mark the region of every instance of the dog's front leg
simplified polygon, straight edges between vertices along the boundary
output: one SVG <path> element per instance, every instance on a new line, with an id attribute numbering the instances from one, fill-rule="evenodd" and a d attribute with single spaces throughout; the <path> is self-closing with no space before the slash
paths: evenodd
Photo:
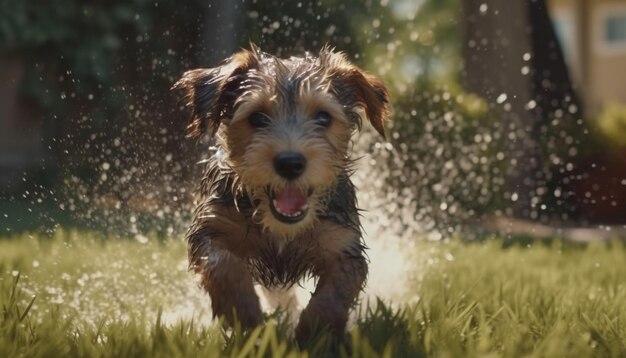
<path id="1" fill-rule="evenodd" d="M 214 317 L 224 317 L 224 324 L 228 327 L 233 327 L 236 321 L 241 323 L 242 328 L 247 329 L 254 328 L 263 322 L 260 303 L 252 282 L 252 277 L 245 262 L 226 249 L 211 245 L 211 239 L 204 238 L 201 245 L 197 243 L 201 240 L 190 240 L 190 253 L 196 253 L 190 255 L 195 271 L 201 275 L 201 285 L 209 294 Z"/>
<path id="2" fill-rule="evenodd" d="M 243 329 L 250 329 L 261 324 L 263 319 L 259 301 L 253 286 L 253 280 L 245 262 L 228 251 L 224 249 L 212 247 L 205 258 L 201 283 L 210 296 L 212 305 L 213 315 L 217 317 L 223 317 L 227 326 L 233 326 L 236 321 L 240 322 Z"/>
<path id="3" fill-rule="evenodd" d="M 350 309 L 363 286 L 367 273 L 367 262 L 359 249 L 357 253 L 341 253 L 333 257 L 327 257 L 323 263 L 324 267 L 319 273 L 319 279 L 317 287 L 308 305 L 301 314 L 300 321 L 295 332 L 298 343 L 302 346 L 310 339 L 315 330 L 328 329 L 339 338 L 344 333 Z"/>
<path id="4" fill-rule="evenodd" d="M 197 208 L 193 224 L 187 235 L 188 253 L 190 268 L 200 275 L 200 282 L 205 291 L 209 293 L 214 317 L 223 317 L 225 325 L 232 327 L 236 321 L 240 322 L 243 329 L 250 329 L 262 323 L 263 318 L 258 297 L 254 289 L 252 276 L 245 258 L 247 254 L 239 249 L 249 247 L 240 243 L 249 234 L 245 219 L 234 207 L 216 204 L 206 201 Z M 255 242 L 254 237 L 248 237 L 251 241 Z"/>

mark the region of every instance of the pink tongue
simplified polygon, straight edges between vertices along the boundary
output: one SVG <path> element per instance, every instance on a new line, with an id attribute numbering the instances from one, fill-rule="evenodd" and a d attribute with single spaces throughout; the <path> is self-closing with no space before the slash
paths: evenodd
<path id="1" fill-rule="evenodd" d="M 302 210 L 307 203 L 307 197 L 305 193 L 299 189 L 295 187 L 291 186 L 286 186 L 282 191 L 278 192 L 275 197 L 277 209 L 286 214 L 293 214 L 297 212 Z"/>

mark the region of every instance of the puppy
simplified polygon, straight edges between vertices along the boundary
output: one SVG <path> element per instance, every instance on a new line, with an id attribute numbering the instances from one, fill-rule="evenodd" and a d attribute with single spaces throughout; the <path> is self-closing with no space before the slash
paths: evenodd
<path id="1" fill-rule="evenodd" d="M 303 56 L 280 59 L 251 45 L 250 49 L 240 51 L 213 68 L 189 70 L 174 86 L 182 95 L 192 114 L 190 136 L 198 138 L 207 132 L 214 137 L 217 150 L 206 163 L 192 225 L 187 234 L 190 268 L 201 276 L 201 285 L 210 295 L 214 316 L 222 317 L 228 326 L 237 321 L 246 329 L 262 324 L 263 316 L 253 284 L 257 283 L 267 288 L 289 288 L 306 276 L 316 277 L 317 286 L 308 305 L 302 312 L 295 331 L 297 342 L 304 343 L 316 328 L 326 328 L 340 336 L 344 332 L 349 312 L 366 280 L 367 270 L 354 186 L 350 179 L 352 162 L 349 156 L 351 137 L 361 126 L 364 116 L 383 137 L 385 123 L 389 115 L 388 93 L 383 82 L 350 63 L 344 54 L 325 46 L 316 57 L 308 53 Z"/>

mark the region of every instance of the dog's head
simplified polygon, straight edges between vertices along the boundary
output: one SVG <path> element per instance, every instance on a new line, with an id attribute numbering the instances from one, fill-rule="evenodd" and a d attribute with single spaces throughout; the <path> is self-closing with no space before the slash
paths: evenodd
<path id="1" fill-rule="evenodd" d="M 316 213 L 325 209 L 325 203 L 340 174 L 345 174 L 350 161 L 348 152 L 351 135 L 360 128 L 363 115 L 383 137 L 385 124 L 389 114 L 388 94 L 383 82 L 364 72 L 347 60 L 346 56 L 327 47 L 323 48 L 317 57 L 312 55 L 280 59 L 251 46 L 251 50 L 242 50 L 213 68 L 188 71 L 173 87 L 182 90 L 193 117 L 189 127 L 191 136 L 198 137 L 207 131 L 216 136 L 219 145 L 223 150 L 225 162 L 234 171 L 239 189 L 250 195 L 257 208 L 253 218 L 274 234 L 290 237 L 315 223 Z"/>

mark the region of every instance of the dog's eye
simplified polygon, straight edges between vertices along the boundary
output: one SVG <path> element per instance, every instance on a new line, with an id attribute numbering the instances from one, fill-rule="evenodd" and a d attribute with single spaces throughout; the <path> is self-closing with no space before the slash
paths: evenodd
<path id="1" fill-rule="evenodd" d="M 320 111 L 316 113 L 315 117 L 315 121 L 316 121 L 318 125 L 325 127 L 329 127 L 331 123 L 332 119 L 332 117 L 328 112 L 324 111 Z"/>
<path id="2" fill-rule="evenodd" d="M 270 119 L 265 113 L 259 112 L 255 112 L 249 117 L 249 121 L 250 125 L 254 128 L 262 128 L 267 127 L 270 123 Z"/>

